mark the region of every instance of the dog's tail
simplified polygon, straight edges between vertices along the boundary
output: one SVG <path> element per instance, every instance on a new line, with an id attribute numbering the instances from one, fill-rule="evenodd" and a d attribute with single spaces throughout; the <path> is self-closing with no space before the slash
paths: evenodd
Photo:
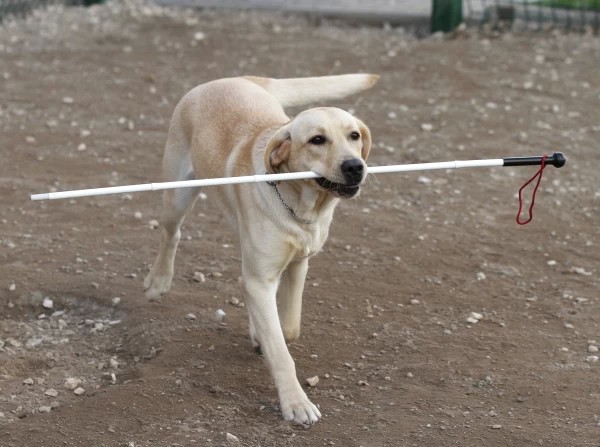
<path id="1" fill-rule="evenodd" d="M 329 76 L 300 78 L 278 79 L 248 76 L 244 78 L 262 87 L 275 97 L 284 107 L 288 107 L 304 105 L 320 101 L 325 101 L 339 99 L 358 92 L 371 88 L 379 79 L 379 75 L 369 74 L 346 74 Z"/>

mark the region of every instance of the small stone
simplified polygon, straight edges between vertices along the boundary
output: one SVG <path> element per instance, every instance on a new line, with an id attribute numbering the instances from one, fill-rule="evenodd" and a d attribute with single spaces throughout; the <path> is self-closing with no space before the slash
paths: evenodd
<path id="1" fill-rule="evenodd" d="M 38 408 L 38 412 L 41 413 L 49 413 L 51 411 L 51 407 L 49 406 L 41 406 Z"/>
<path id="2" fill-rule="evenodd" d="M 193 276 L 193 280 L 196 282 L 204 283 L 206 280 L 206 279 L 205 275 L 201 272 L 195 272 Z"/>
<path id="3" fill-rule="evenodd" d="M 420 127 L 421 127 L 421 130 L 426 131 L 432 131 L 433 129 L 433 125 L 429 123 L 422 123 Z"/>
<path id="4" fill-rule="evenodd" d="M 477 272 L 476 277 L 478 281 L 481 281 L 486 279 L 486 276 L 484 272 Z"/>
<path id="5" fill-rule="evenodd" d="M 196 315 L 192 313 L 188 313 L 186 316 L 186 320 L 187 318 L 188 320 L 193 321 L 197 319 Z"/>
<path id="6" fill-rule="evenodd" d="M 74 390 L 78 387 L 81 382 L 82 381 L 76 378 L 70 377 L 66 379 L 64 385 L 65 388 L 70 390 Z"/>
<path id="7" fill-rule="evenodd" d="M 74 103 L 74 99 L 71 97 L 67 96 L 62 98 L 62 102 L 65 104 L 72 104 Z"/>
<path id="8" fill-rule="evenodd" d="M 306 383 L 311 387 L 315 387 L 319 382 L 319 378 L 318 376 L 314 376 L 306 379 Z"/>
<path id="9" fill-rule="evenodd" d="M 416 305 L 420 304 L 420 301 L 417 299 L 411 299 L 410 302 L 411 305 Z"/>
<path id="10" fill-rule="evenodd" d="M 15 291 L 16 289 L 16 285 L 13 283 L 12 282 L 9 286 L 8 290 L 11 291 Z"/>
<path id="11" fill-rule="evenodd" d="M 587 271 L 582 267 L 571 267 L 569 271 L 573 273 L 578 274 L 584 276 L 591 276 L 592 274 L 591 272 Z"/>
<path id="12" fill-rule="evenodd" d="M 194 35 L 194 40 L 199 41 L 201 41 L 205 39 L 206 37 L 205 33 L 201 32 L 196 32 Z"/>
<path id="13" fill-rule="evenodd" d="M 213 272 L 212 275 L 213 277 L 218 278 L 222 277 L 222 273 L 218 272 Z"/>
<path id="14" fill-rule="evenodd" d="M 412 378 L 414 376 L 412 372 L 407 372 L 406 375 L 407 378 Z"/>
<path id="15" fill-rule="evenodd" d="M 91 133 L 89 130 L 85 129 L 81 129 L 80 132 L 80 137 L 85 138 L 92 134 Z"/>
<path id="16" fill-rule="evenodd" d="M 495 424 L 490 427 L 493 429 L 498 429 L 502 428 L 502 425 L 498 424 Z"/>
<path id="17" fill-rule="evenodd" d="M 599 350 L 598 346 L 594 345 L 589 345 L 587 349 L 589 353 L 597 353 Z"/>
<path id="18" fill-rule="evenodd" d="M 240 442 L 238 437 L 228 432 L 226 434 L 226 438 L 227 442 L 232 443 L 238 443 Z"/>
<path id="19" fill-rule="evenodd" d="M 226 313 L 221 309 L 217 309 L 215 312 L 215 316 L 216 320 L 220 322 L 223 321 L 226 316 Z"/>
<path id="20" fill-rule="evenodd" d="M 42 304 L 44 308 L 48 309 L 52 309 L 53 307 L 53 301 L 51 298 L 47 297 L 45 297 Z"/>
<path id="21" fill-rule="evenodd" d="M 417 182 L 423 184 L 430 184 L 432 183 L 432 179 L 428 178 L 430 177 L 422 176 L 420 176 L 417 178 Z"/>
<path id="22" fill-rule="evenodd" d="M 47 389 L 44 394 L 51 397 L 57 397 L 58 395 L 58 391 L 54 389 Z"/>
<path id="23" fill-rule="evenodd" d="M 552 266 L 556 265 L 557 263 L 557 261 L 553 260 L 548 260 L 547 263 L 547 265 Z"/>
<path id="24" fill-rule="evenodd" d="M 112 302 L 113 306 L 114 306 L 118 305 L 121 301 L 121 298 L 119 297 L 114 297 L 113 299 L 112 297 Z"/>
<path id="25" fill-rule="evenodd" d="M 115 359 L 117 358 L 112 357 L 109 361 L 109 364 L 112 369 L 118 369 L 119 367 L 119 362 Z"/>
<path id="26" fill-rule="evenodd" d="M 85 393 L 86 391 L 82 387 L 78 387 L 72 392 L 76 395 L 81 395 Z"/>
<path id="27" fill-rule="evenodd" d="M 586 362 L 589 363 L 597 363 L 599 361 L 599 357 L 595 355 L 591 355 L 586 357 Z"/>
<path id="28" fill-rule="evenodd" d="M 136 219 L 140 219 L 144 216 L 143 215 L 140 211 L 136 211 L 135 213 L 134 211 L 134 218 Z"/>
<path id="29" fill-rule="evenodd" d="M 87 148 L 86 144 L 84 143 L 80 143 L 77 148 L 77 150 L 81 152 L 86 150 Z"/>
<path id="30" fill-rule="evenodd" d="M 148 224 L 151 229 L 155 229 L 159 227 L 160 225 L 160 223 L 158 221 L 153 219 L 148 222 Z"/>
<path id="31" fill-rule="evenodd" d="M 23 379 L 23 384 L 28 385 L 33 385 L 34 383 L 33 379 L 32 378 L 28 378 L 24 380 Z"/>
<path id="32" fill-rule="evenodd" d="M 466 317 L 466 322 L 473 324 L 477 323 L 481 320 L 483 319 L 483 315 L 479 313 L 475 312 L 471 312 L 467 318 Z"/>

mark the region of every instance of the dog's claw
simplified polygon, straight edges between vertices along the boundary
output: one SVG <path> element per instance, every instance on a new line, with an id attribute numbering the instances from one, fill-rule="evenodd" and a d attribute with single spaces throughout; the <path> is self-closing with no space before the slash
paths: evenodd
<path id="1" fill-rule="evenodd" d="M 301 425 L 311 425 L 319 421 L 321 417 L 321 414 L 318 408 L 304 395 L 300 400 L 290 404 L 281 403 L 282 413 L 285 420 L 292 421 L 296 424 Z"/>
<path id="2" fill-rule="evenodd" d="M 154 275 L 150 272 L 144 281 L 144 288 L 146 297 L 152 300 L 156 299 L 167 292 L 170 288 L 171 284 L 172 276 Z"/>

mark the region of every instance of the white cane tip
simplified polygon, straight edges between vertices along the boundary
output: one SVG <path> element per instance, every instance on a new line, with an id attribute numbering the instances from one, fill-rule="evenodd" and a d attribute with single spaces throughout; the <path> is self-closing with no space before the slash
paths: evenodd
<path id="1" fill-rule="evenodd" d="M 49 194 L 47 193 L 43 193 L 45 194 L 35 194 L 30 196 L 30 197 L 32 201 L 47 200 L 49 199 Z"/>

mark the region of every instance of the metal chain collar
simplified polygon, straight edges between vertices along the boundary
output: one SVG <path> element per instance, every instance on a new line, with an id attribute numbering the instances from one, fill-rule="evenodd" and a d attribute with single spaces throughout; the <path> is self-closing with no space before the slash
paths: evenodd
<path id="1" fill-rule="evenodd" d="M 301 218 L 297 216 L 293 209 L 286 203 L 280 193 L 276 182 L 269 181 L 265 182 L 272 187 L 273 187 L 275 193 L 284 207 L 297 222 L 304 224 L 312 224 L 311 220 L 306 220 Z"/>

